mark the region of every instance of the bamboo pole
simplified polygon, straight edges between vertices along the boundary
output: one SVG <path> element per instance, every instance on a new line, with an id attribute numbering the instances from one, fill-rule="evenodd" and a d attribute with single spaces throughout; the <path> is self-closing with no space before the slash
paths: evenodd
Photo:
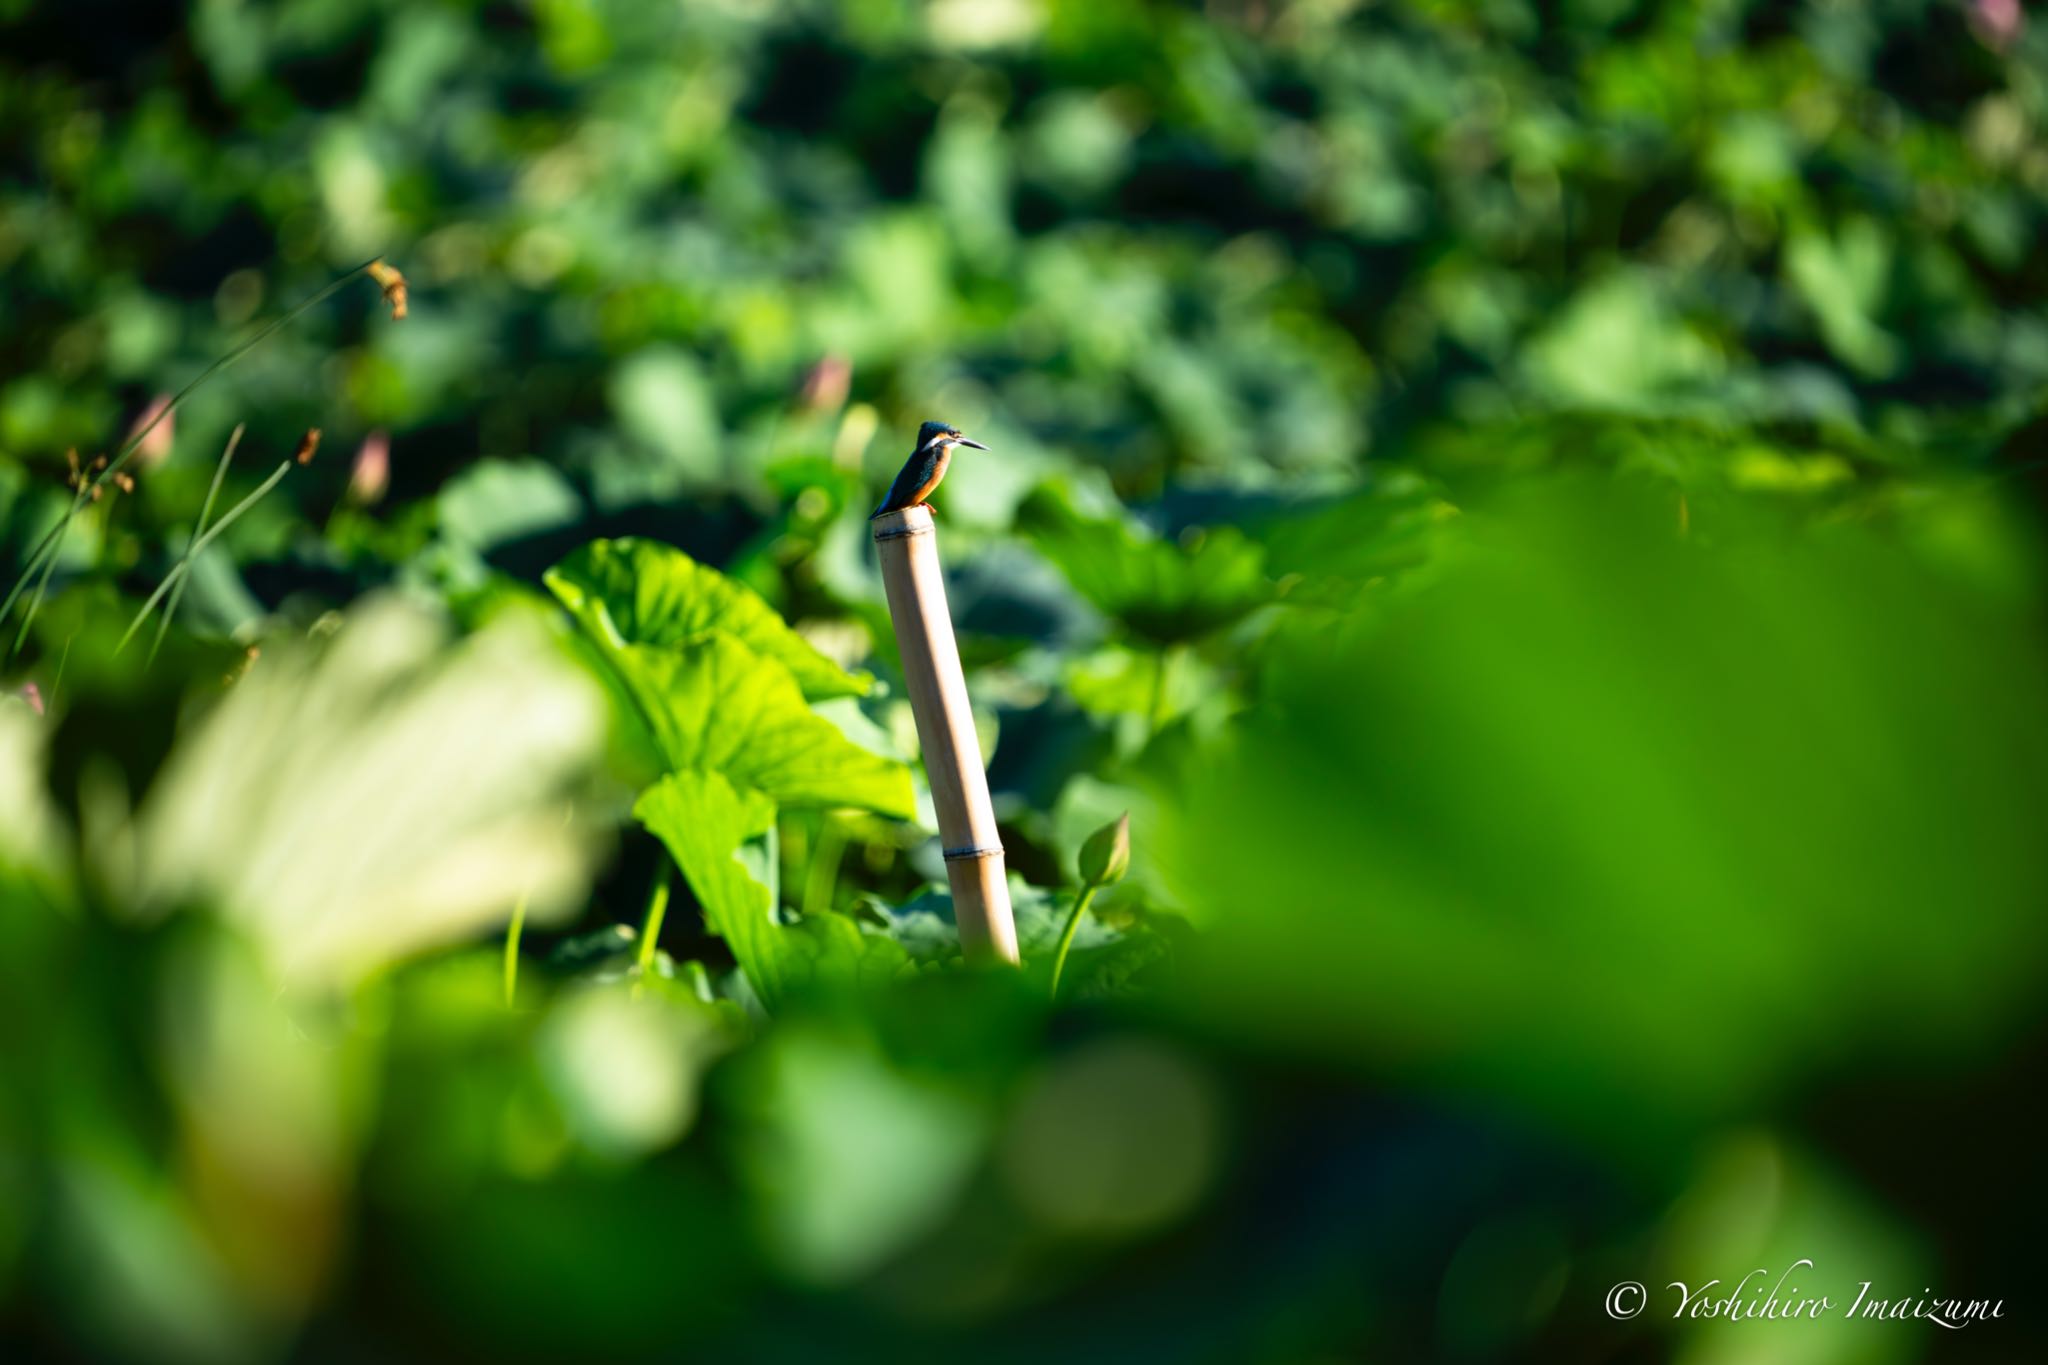
<path id="1" fill-rule="evenodd" d="M 963 952 L 971 960 L 1018 963 L 1019 956 L 1004 859 L 945 593 L 931 509 L 920 505 L 881 514 L 871 521 L 885 588 L 938 821 Z"/>

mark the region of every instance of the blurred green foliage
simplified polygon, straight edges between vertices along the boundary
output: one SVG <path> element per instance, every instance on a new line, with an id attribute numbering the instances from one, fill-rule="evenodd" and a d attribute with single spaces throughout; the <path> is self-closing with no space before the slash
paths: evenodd
<path id="1" fill-rule="evenodd" d="M 155 1360 L 737 1357 L 746 1360 L 2018 1359 L 2042 1352 L 2023 1305 L 2039 1189 L 2026 1103 L 2043 1079 L 2048 685 L 2039 512 L 2048 486 L 2047 33 L 1995 0 L 1155 4 L 1030 0 L 102 5 L 0 0 L 0 561 L 9 585 L 76 495 L 66 480 L 235 344 L 372 256 L 406 271 L 404 322 L 359 278 L 198 390 L 67 529 L 41 610 L 0 679 L 0 1348 L 12 1355 Z M 975 435 L 938 496 L 949 588 L 1009 853 L 1025 971 L 964 970 L 865 516 L 923 419 Z M 1610 1284 L 1738 1276 L 1805 1256 L 1817 1291 L 2005 1297 L 2009 1319 L 1951 1335 L 1917 1324 L 1610 1321 Z M 181 557 L 234 424 L 248 424 L 223 509 L 322 427 L 322 450 L 196 558 L 160 656 L 119 635 Z M 1128 810 L 1128 873 L 1088 901 L 1054 1005 L 1049 982 L 1085 841 Z"/>

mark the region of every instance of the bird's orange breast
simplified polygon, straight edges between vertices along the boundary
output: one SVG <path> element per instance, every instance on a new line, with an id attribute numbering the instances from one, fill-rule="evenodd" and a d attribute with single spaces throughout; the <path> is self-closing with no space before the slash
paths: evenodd
<path id="1" fill-rule="evenodd" d="M 933 462 L 929 477 L 911 493 L 908 502 L 913 505 L 923 502 L 939 484 L 947 471 L 951 456 L 951 446 L 941 447 Z"/>

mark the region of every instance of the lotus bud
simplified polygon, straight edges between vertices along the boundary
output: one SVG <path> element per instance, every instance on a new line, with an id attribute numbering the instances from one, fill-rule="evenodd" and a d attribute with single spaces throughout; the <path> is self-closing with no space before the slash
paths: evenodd
<path id="1" fill-rule="evenodd" d="M 1078 857 L 1078 869 L 1084 884 L 1091 886 L 1109 885 L 1120 881 L 1127 872 L 1130 858 L 1129 813 L 1125 811 L 1117 820 L 1095 832 L 1084 844 Z"/>

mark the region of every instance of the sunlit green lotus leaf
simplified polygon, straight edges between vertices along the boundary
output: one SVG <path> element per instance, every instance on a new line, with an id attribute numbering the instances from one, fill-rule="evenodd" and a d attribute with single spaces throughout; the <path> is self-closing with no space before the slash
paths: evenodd
<path id="1" fill-rule="evenodd" d="M 1095 520 L 1079 512 L 1062 492 L 1047 487 L 1034 494 L 1019 511 L 1019 522 L 1042 553 L 1061 569 L 1076 592 L 1137 635 L 1160 645 L 1194 640 L 1239 620 L 1272 599 L 1272 586 L 1264 574 L 1262 549 L 1233 527 L 1215 527 L 1193 532 L 1178 544 L 1148 537 L 1124 521 Z"/>
<path id="2" fill-rule="evenodd" d="M 546 574 L 547 584 L 591 633 L 610 645 L 679 645 L 713 634 L 726 635 L 788 668 L 810 700 L 862 694 L 872 685 L 869 676 L 850 674 L 815 650 L 751 589 L 690 557 L 680 549 L 654 541 L 628 538 L 595 541 L 574 553 Z"/>
<path id="3" fill-rule="evenodd" d="M 824 913 L 785 926 L 775 918 L 768 889 L 738 858 L 742 845 L 766 832 L 774 820 L 774 803 L 759 791 L 735 785 L 719 773 L 694 769 L 670 774 L 642 795 L 633 812 L 665 844 L 701 904 L 707 926 L 727 943 L 762 1003 L 772 1010 L 798 985 L 819 980 L 866 981 L 886 979 L 909 962 L 904 949 L 884 936 L 866 933 L 846 917 Z"/>
<path id="4" fill-rule="evenodd" d="M 736 787 L 719 773 L 690 770 L 670 774 L 639 797 L 633 814 L 664 842 L 700 903 L 708 929 L 724 939 L 764 1002 L 775 1000 L 784 988 L 780 955 L 771 942 L 780 929 L 773 919 L 769 891 L 736 857 L 742 845 L 764 833 L 774 823 L 775 803 L 758 791 Z"/>
<path id="5" fill-rule="evenodd" d="M 730 638 L 716 635 L 674 648 L 628 645 L 613 651 L 613 663 L 645 719 L 661 755 L 672 769 L 700 769 L 721 773 L 737 786 L 752 788 L 781 805 L 861 808 L 908 819 L 916 810 L 908 767 L 855 744 L 828 720 L 809 709 L 787 668 Z"/>

